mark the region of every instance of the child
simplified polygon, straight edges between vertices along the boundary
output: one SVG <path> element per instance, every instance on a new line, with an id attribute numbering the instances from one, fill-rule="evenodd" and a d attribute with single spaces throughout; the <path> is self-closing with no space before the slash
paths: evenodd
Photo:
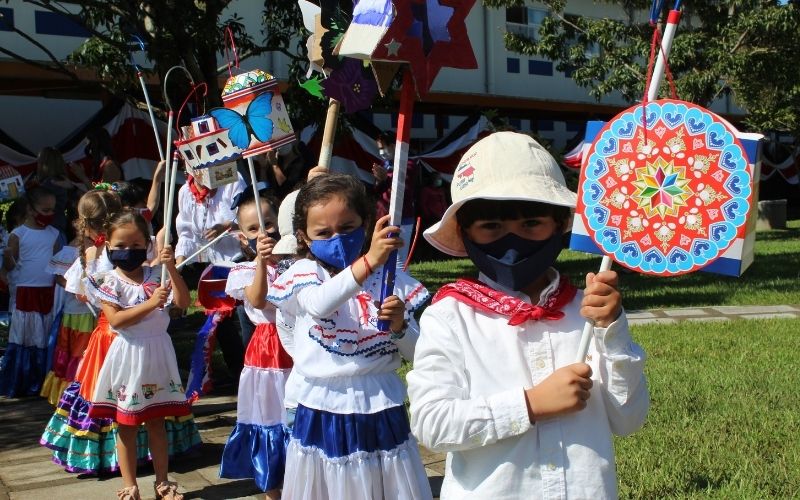
<path id="1" fill-rule="evenodd" d="M 390 498 L 395 499 L 431 499 L 431 493 L 416 441 L 411 434 L 404 404 L 405 386 L 395 371 L 400 365 L 400 354 L 410 360 L 418 334 L 412 312 L 428 298 L 423 286 L 398 269 L 396 287 L 399 296 L 390 296 L 378 307 L 375 303 L 380 296 L 381 269 L 391 251 L 402 246 L 402 240 L 388 235 L 399 231 L 384 217 L 377 221 L 369 250 L 361 255 L 366 230 L 370 225 L 375 212 L 363 185 L 351 176 L 331 174 L 316 177 L 301 188 L 296 201 L 294 223 L 300 249 L 307 257 L 296 262 L 271 285 L 268 299 L 285 313 L 294 317 L 294 367 L 287 386 L 298 403 L 291 439 L 288 446 L 283 498 L 356 499 Z M 378 320 L 390 320 L 391 332 L 380 332 L 376 326 Z"/>
<path id="2" fill-rule="evenodd" d="M 60 396 L 66 387 L 74 380 L 78 365 L 88 344 L 91 333 L 95 326 L 95 313 L 91 306 L 79 300 L 75 294 L 65 290 L 66 284 L 65 274 L 78 260 L 80 248 L 93 243 L 84 232 L 77 228 L 78 233 L 74 240 L 64 247 L 50 259 L 46 270 L 55 276 L 59 291 L 63 296 L 63 310 L 51 369 L 44 382 L 40 395 L 46 398 L 54 407 L 58 404 Z"/>
<path id="3" fill-rule="evenodd" d="M 27 212 L 25 223 L 12 231 L 3 255 L 3 266 L 6 271 L 16 270 L 15 306 L 12 312 L 8 348 L 0 363 L 0 395 L 11 397 L 39 394 L 47 371 L 46 361 L 48 337 L 53 320 L 54 282 L 52 274 L 47 273 L 45 269 L 52 255 L 60 249 L 59 231 L 50 225 L 55 215 L 56 197 L 45 188 L 35 188 L 26 194 Z"/>
<path id="4" fill-rule="evenodd" d="M 12 231 L 23 224 L 27 216 L 28 208 L 26 200 L 22 197 L 15 200 L 9 207 L 5 214 L 4 228 L 3 233 L 3 252 L 8 244 L 8 239 Z M 4 267 L 0 266 L 1 279 L 6 285 L 8 289 L 8 311 L 12 311 L 15 309 L 16 289 L 16 278 L 18 274 L 18 267 L 8 271 Z"/>
<path id="5" fill-rule="evenodd" d="M 171 340 L 166 330 L 170 318 L 165 308 L 172 303 L 181 308 L 189 306 L 189 291 L 176 269 L 171 248 L 163 249 L 160 256 L 161 264 L 167 266 L 170 283 L 159 285 L 160 269 L 142 266 L 147 260 L 147 248 L 152 245 L 147 222 L 141 215 L 131 210 L 126 210 L 109 220 L 107 228 L 106 252 L 114 267 L 112 271 L 97 273 L 86 278 L 87 291 L 99 302 L 111 328 L 116 334 L 98 376 L 89 413 L 91 418 L 111 418 L 118 424 L 117 455 L 125 487 L 117 493 L 119 499 L 140 499 L 136 477 L 137 455 L 137 435 L 140 424 L 145 423 L 156 479 L 154 486 L 156 498 L 182 499 L 175 483 L 168 481 L 168 444 L 164 416 L 189 416 L 190 409 L 185 397 Z"/>
<path id="6" fill-rule="evenodd" d="M 245 354 L 244 366 L 239 379 L 237 413 L 237 422 L 225 446 L 219 476 L 229 478 L 254 478 L 258 487 L 265 492 L 268 499 L 280 499 L 280 487 L 283 480 L 286 448 L 289 437 L 286 412 L 284 408 L 284 391 L 287 378 L 291 370 L 292 360 L 281 345 L 276 328 L 276 308 L 266 301 L 267 289 L 277 276 L 275 265 L 278 257 L 272 254 L 276 242 L 274 205 L 266 197 L 260 197 L 258 209 L 251 189 L 246 189 L 238 200 L 237 220 L 243 235 L 252 242 L 256 242 L 256 256 L 254 261 L 235 265 L 230 271 L 226 285 L 226 293 L 237 300 L 243 301 L 246 314 L 256 327 Z M 260 232 L 256 209 L 262 210 L 266 234 Z"/>
<path id="7" fill-rule="evenodd" d="M 483 139 L 466 152 L 455 172 L 451 190 L 453 202 L 440 221 L 423 234 L 434 247 L 453 256 L 468 256 L 480 271 L 479 280 L 462 280 L 443 287 L 423 314 L 413 370 L 407 375 L 413 433 L 431 450 L 449 452 L 440 498 L 617 498 L 612 434 L 627 435 L 642 426 L 650 403 L 643 371 L 644 353 L 631 339 L 617 286 L 617 275 L 611 271 L 587 275 L 585 292 L 580 293 L 552 267 L 563 245 L 564 232 L 568 231 L 577 196 L 566 188 L 562 172 L 547 151 L 527 135 L 501 131 Z M 594 321 L 594 342 L 585 363 L 574 363 L 585 319 Z"/>
<path id="8" fill-rule="evenodd" d="M 187 181 L 178 191 L 178 214 L 174 224 L 178 236 L 175 253 L 179 264 L 227 229 L 235 228 L 235 214 L 230 207 L 235 196 L 243 191 L 246 185 L 242 177 L 238 176 L 237 181 L 214 189 L 209 189 L 197 183 L 192 176 L 188 176 Z M 192 287 L 197 285 L 201 273 L 209 263 L 216 264 L 230 263 L 241 250 L 237 235 L 230 233 L 195 258 L 194 262 L 185 265 L 181 271 L 185 279 Z M 216 338 L 229 372 L 237 380 L 243 366 L 244 346 L 235 315 L 225 316 L 217 325 Z"/>
<path id="9" fill-rule="evenodd" d="M 105 250 L 106 230 L 109 221 L 122 210 L 121 200 L 115 192 L 95 189 L 82 196 L 78 204 L 78 226 L 80 250 L 77 261 L 65 273 L 66 291 L 86 300 L 98 314 L 97 323 L 89 338 L 88 344 L 78 365 L 74 380 L 62 393 L 55 412 L 48 423 L 40 440 L 40 444 L 54 451 L 52 460 L 70 472 L 94 474 L 116 471 L 119 467 L 116 449 L 117 428 L 112 419 L 102 418 L 89 418 L 88 413 L 98 374 L 116 334 L 111 330 L 98 302 L 92 301 L 93 296 L 88 296 L 83 281 L 85 277 L 112 270 L 112 265 Z M 167 420 L 170 449 L 173 455 L 185 452 L 200 443 L 199 433 L 191 416 Z M 149 459 L 146 432 L 142 426 L 139 436 L 138 458 L 141 463 Z"/>

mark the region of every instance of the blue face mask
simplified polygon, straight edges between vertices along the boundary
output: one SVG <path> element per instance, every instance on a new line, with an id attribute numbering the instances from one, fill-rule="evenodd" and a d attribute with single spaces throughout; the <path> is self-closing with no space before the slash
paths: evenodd
<path id="1" fill-rule="evenodd" d="M 337 269 L 343 269 L 348 266 L 358 258 L 364 243 L 365 237 L 365 231 L 363 227 L 359 228 L 349 233 L 343 234 L 338 234 L 328 239 L 322 240 L 312 240 L 310 246 L 311 253 L 319 260 Z"/>
<path id="2" fill-rule="evenodd" d="M 558 233 L 545 240 L 532 240 L 521 237 L 511 232 L 501 238 L 493 242 L 485 244 L 479 244 L 470 240 L 465 233 L 462 233 L 463 241 L 468 256 L 482 273 L 492 280 L 506 287 L 516 291 L 524 288 L 532 283 L 542 275 L 548 268 L 554 264 L 563 247 L 563 235 Z"/>

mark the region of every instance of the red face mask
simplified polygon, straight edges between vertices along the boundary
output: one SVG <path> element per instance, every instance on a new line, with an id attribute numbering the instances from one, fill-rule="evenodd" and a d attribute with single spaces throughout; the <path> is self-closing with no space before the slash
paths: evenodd
<path id="1" fill-rule="evenodd" d="M 152 222 L 153 216 L 152 211 L 148 208 L 139 208 L 141 209 L 137 209 L 139 214 L 148 222 Z"/>
<path id="2" fill-rule="evenodd" d="M 36 211 L 34 216 L 34 220 L 39 226 L 44 227 L 50 225 L 53 221 L 55 217 L 55 214 L 47 214 L 49 215 L 42 214 Z"/>

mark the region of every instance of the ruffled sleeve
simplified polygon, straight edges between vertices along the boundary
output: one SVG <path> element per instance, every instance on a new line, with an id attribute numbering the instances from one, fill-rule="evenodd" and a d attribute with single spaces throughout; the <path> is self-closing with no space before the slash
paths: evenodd
<path id="1" fill-rule="evenodd" d="M 408 317 L 412 316 L 414 312 L 424 305 L 430 297 L 428 290 L 418 281 L 400 269 L 397 269 L 395 276 L 395 286 L 393 294 L 398 296 L 404 303 Z M 364 290 L 372 296 L 376 300 L 380 299 L 382 286 L 383 272 L 383 266 L 378 268 L 368 277 L 363 286 Z"/>
<path id="2" fill-rule="evenodd" d="M 121 307 L 127 307 L 123 304 L 122 293 L 123 283 L 113 271 L 109 271 L 95 274 L 84 279 L 86 294 L 92 302 L 99 303 L 103 302 L 112 304 Z"/>
<path id="3" fill-rule="evenodd" d="M 395 293 L 405 304 L 406 309 L 411 315 L 429 300 L 430 294 L 423 284 L 412 277 L 405 272 L 399 269 L 396 271 L 395 288 Z M 382 269 L 380 274 L 382 275 Z"/>
<path id="4" fill-rule="evenodd" d="M 82 280 L 84 276 L 83 269 L 79 258 L 77 258 L 66 271 L 63 275 L 66 281 L 65 290 L 73 294 L 84 295 L 85 291 Z"/>
<path id="5" fill-rule="evenodd" d="M 48 273 L 66 277 L 67 272 L 78 259 L 78 254 L 79 250 L 75 247 L 65 246 L 54 255 L 50 259 L 45 270 Z M 78 266 L 80 267 L 80 262 L 78 262 Z"/>
<path id="6" fill-rule="evenodd" d="M 318 286 L 322 284 L 325 277 L 321 273 L 323 272 L 319 266 L 313 261 L 308 259 L 301 259 L 296 262 L 283 273 L 269 286 L 267 300 L 290 315 L 297 316 L 297 294 L 303 289 L 310 286 Z"/>
<path id="7" fill-rule="evenodd" d="M 193 232 L 191 215 L 192 205 L 193 202 L 189 199 L 188 190 L 188 186 L 184 185 L 180 189 L 178 193 L 178 206 L 179 210 L 175 222 L 175 228 L 178 236 L 175 245 L 174 253 L 176 257 L 186 257 L 192 254 L 197 248 L 196 241 Z"/>
<path id="8" fill-rule="evenodd" d="M 225 293 L 234 299 L 242 301 L 246 300 L 245 293 L 245 288 L 253 283 L 255 276 L 255 264 L 251 262 L 245 263 L 237 264 L 231 268 L 226 282 Z"/>

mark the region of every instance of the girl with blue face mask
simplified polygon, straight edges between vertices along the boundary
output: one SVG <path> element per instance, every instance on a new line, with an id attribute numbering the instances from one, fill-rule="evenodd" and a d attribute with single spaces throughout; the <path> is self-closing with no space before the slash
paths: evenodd
<path id="1" fill-rule="evenodd" d="M 294 225 L 301 254 L 305 255 L 277 278 L 268 291 L 267 299 L 278 307 L 283 318 L 294 323 L 294 368 L 287 383 L 287 400 L 297 400 L 297 410 L 287 451 L 283 498 L 359 498 L 431 499 L 431 492 L 404 406 L 405 386 L 395 372 L 403 358 L 412 359 L 419 330 L 412 313 L 429 298 L 424 286 L 398 269 L 394 295 L 379 303 L 382 269 L 391 251 L 403 245 L 395 235 L 400 228 L 388 225 L 388 216 L 377 220 L 373 231 L 368 231 L 374 216 L 374 202 L 367 197 L 365 187 L 354 177 L 326 173 L 313 179 L 299 190 L 295 206 Z M 379 331 L 378 320 L 389 320 L 391 331 Z M 366 235 L 372 233 L 368 249 L 364 250 Z"/>

